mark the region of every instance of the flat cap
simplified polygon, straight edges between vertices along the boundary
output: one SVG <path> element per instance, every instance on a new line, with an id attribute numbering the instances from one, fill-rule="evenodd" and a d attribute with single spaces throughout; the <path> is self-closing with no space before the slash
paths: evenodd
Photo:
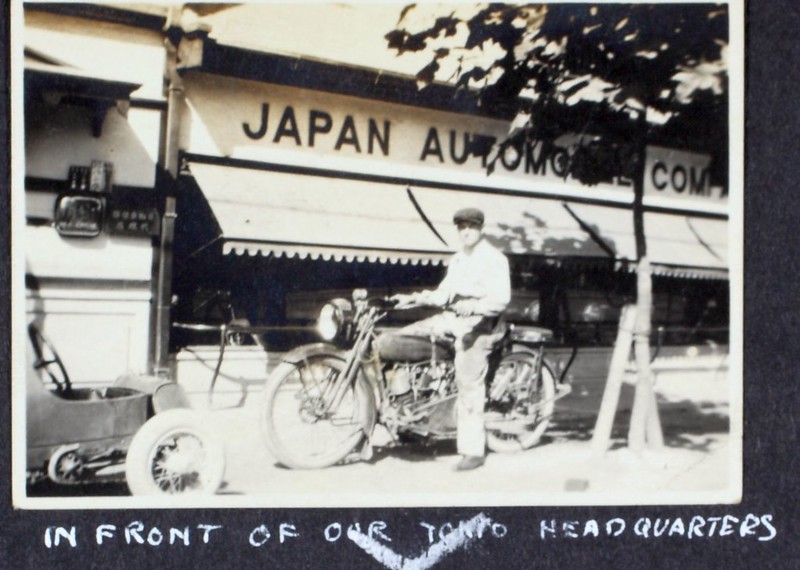
<path id="1" fill-rule="evenodd" d="M 480 210 L 476 208 L 466 208 L 458 210 L 454 215 L 453 218 L 454 225 L 462 222 L 471 222 L 482 226 L 484 223 L 484 213 Z"/>

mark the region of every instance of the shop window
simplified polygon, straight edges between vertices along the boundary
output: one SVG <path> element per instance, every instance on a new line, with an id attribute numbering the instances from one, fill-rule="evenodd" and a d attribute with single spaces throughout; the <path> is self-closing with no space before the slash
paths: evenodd
<path id="1" fill-rule="evenodd" d="M 616 340 L 621 309 L 627 303 L 634 303 L 636 298 L 635 275 L 601 268 L 584 270 L 543 268 L 534 277 L 528 277 L 527 283 L 535 283 L 536 289 L 515 290 L 512 305 L 507 313 L 510 321 L 519 323 L 527 321 L 554 330 L 556 342 L 566 346 L 613 346 Z M 653 285 L 652 345 L 727 344 L 729 328 L 729 287 L 727 281 L 692 280 L 654 276 Z"/>
<path id="2" fill-rule="evenodd" d="M 661 342 L 666 345 L 673 344 L 727 344 L 729 333 L 729 284 L 725 281 L 690 281 L 671 279 L 655 279 L 654 284 L 654 328 L 658 328 Z"/>
<path id="3" fill-rule="evenodd" d="M 173 351 L 185 346 L 220 345 L 220 330 L 195 330 L 181 326 L 196 324 L 217 326 L 235 324 L 248 324 L 248 320 L 238 314 L 231 299 L 231 294 L 229 290 L 213 289 L 199 287 L 191 293 L 176 297 L 172 310 L 173 331 L 172 329 L 171 340 Z M 240 345 L 252 345 L 257 343 L 257 339 L 248 334 L 242 334 L 228 340 Z"/>

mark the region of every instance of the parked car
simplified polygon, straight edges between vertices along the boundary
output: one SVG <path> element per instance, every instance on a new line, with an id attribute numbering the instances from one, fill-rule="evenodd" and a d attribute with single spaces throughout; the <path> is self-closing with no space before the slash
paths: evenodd
<path id="1" fill-rule="evenodd" d="M 26 390 L 26 420 L 27 470 L 29 482 L 36 482 L 45 477 L 58 484 L 76 485 L 95 481 L 99 471 L 124 463 L 125 478 L 132 495 L 191 493 L 213 494 L 220 487 L 225 467 L 224 447 L 218 437 L 204 426 L 198 412 L 191 410 L 181 388 L 169 380 L 150 376 L 126 374 L 104 387 L 75 387 L 61 358 L 36 325 L 32 322 L 28 328 Z"/>

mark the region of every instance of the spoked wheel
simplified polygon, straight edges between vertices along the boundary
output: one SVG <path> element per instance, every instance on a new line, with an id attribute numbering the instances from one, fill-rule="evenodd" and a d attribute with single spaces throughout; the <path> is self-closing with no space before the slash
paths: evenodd
<path id="1" fill-rule="evenodd" d="M 67 485 L 76 484 L 81 481 L 84 471 L 85 462 L 83 457 L 80 453 L 78 445 L 65 445 L 60 447 L 53 453 L 48 462 L 47 469 L 48 476 L 54 483 Z"/>
<path id="2" fill-rule="evenodd" d="M 262 412 L 264 434 L 269 448 L 275 458 L 285 466 L 298 469 L 315 469 L 334 465 L 351 453 L 371 430 L 375 415 L 375 405 L 370 386 L 360 372 L 354 385 L 346 387 L 339 406 L 334 409 L 330 406 L 335 396 L 335 383 L 344 369 L 344 361 L 328 355 L 317 355 L 296 364 L 284 363 L 277 367 L 267 381 Z"/>
<path id="3" fill-rule="evenodd" d="M 197 413 L 187 409 L 171 409 L 156 415 L 144 424 L 135 435 L 128 450 L 125 466 L 126 479 L 131 493 L 135 495 L 179 494 L 185 493 L 214 494 L 224 480 L 225 458 L 223 443 L 202 424 Z"/>
<path id="4" fill-rule="evenodd" d="M 540 377 L 536 380 L 537 357 L 526 353 L 512 353 L 503 358 L 495 375 L 495 382 L 502 379 L 506 387 L 502 395 L 491 400 L 487 413 L 487 446 L 494 452 L 513 452 L 527 449 L 537 444 L 548 427 L 555 403 L 555 383 L 553 374 L 546 364 L 542 364 Z"/>

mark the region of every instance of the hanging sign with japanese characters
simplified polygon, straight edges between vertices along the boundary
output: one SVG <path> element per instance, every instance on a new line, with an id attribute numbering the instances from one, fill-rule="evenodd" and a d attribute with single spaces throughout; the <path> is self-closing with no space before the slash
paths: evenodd
<path id="1" fill-rule="evenodd" d="M 160 220 L 160 216 L 158 210 L 153 207 L 131 206 L 110 205 L 106 217 L 106 229 L 111 234 L 134 236 L 155 236 L 159 234 Z"/>

